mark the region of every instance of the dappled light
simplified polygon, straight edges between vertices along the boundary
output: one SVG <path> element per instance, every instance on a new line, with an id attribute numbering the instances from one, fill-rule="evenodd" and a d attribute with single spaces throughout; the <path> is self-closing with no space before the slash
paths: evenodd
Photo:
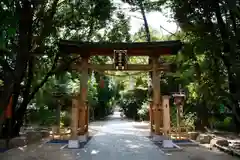
<path id="1" fill-rule="evenodd" d="M 100 152 L 96 150 L 92 150 L 91 153 L 93 155 L 95 155 L 99 153 Z"/>

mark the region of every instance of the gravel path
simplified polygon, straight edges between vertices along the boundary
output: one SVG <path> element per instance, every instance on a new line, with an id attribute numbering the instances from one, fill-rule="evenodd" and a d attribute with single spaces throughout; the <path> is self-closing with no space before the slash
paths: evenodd
<path id="1" fill-rule="evenodd" d="M 25 147 L 13 149 L 0 155 L 0 160 L 156 160 L 176 160 L 180 159 L 185 160 L 227 160 L 231 159 L 233 160 L 238 159 L 220 152 L 213 152 L 200 147 L 196 147 L 184 148 L 184 151 L 171 153 L 171 155 L 165 155 L 160 151 L 158 147 L 153 144 L 146 136 L 150 133 L 146 123 L 141 123 L 133 122 L 125 120 L 121 120 L 119 113 L 116 113 L 106 121 L 92 122 L 89 128 L 94 133 L 93 137 L 83 149 L 60 149 L 64 146 L 60 144 L 45 144 L 42 142 L 37 144 L 33 144 Z"/>

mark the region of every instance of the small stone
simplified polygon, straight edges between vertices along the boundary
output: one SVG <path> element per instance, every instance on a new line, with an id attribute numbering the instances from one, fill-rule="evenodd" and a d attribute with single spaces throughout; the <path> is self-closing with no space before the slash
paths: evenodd
<path id="1" fill-rule="evenodd" d="M 196 140 L 199 134 L 198 132 L 188 132 L 188 135 L 190 139 L 195 140 Z"/>

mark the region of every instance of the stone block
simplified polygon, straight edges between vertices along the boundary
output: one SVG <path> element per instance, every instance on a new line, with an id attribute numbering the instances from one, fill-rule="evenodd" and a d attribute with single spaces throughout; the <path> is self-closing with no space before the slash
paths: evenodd
<path id="1" fill-rule="evenodd" d="M 79 135 L 78 138 L 79 142 L 86 142 L 87 140 L 87 135 L 85 134 L 83 135 Z"/>
<path id="2" fill-rule="evenodd" d="M 229 145 L 229 143 L 226 139 L 220 138 L 213 138 L 210 142 L 210 149 L 212 149 L 216 144 L 221 146 L 225 146 L 225 147 Z"/>
<path id="3" fill-rule="evenodd" d="M 229 144 L 229 142 L 225 139 L 220 139 L 215 143 L 222 146 L 228 146 Z"/>
<path id="4" fill-rule="evenodd" d="M 154 134 L 152 136 L 152 140 L 155 142 L 160 142 L 164 140 L 167 140 L 169 138 L 167 137 L 162 135 L 158 135 Z"/>
<path id="5" fill-rule="evenodd" d="M 174 148 L 174 146 L 172 140 L 163 140 L 163 147 L 166 148 Z"/>
<path id="6" fill-rule="evenodd" d="M 196 141 L 201 143 L 202 144 L 210 144 L 210 142 L 212 138 L 210 135 L 204 134 L 199 134 L 196 140 Z"/>
<path id="7" fill-rule="evenodd" d="M 27 138 L 25 137 L 14 137 L 16 138 L 12 138 L 9 142 L 10 149 L 11 148 L 13 148 L 27 145 Z"/>
<path id="8" fill-rule="evenodd" d="M 188 135 L 190 139 L 195 140 L 196 140 L 199 134 L 198 132 L 188 132 Z"/>
<path id="9" fill-rule="evenodd" d="M 79 141 L 77 140 L 69 140 L 68 143 L 68 148 L 74 149 L 75 147 L 75 149 L 78 148 L 79 148 Z"/>
<path id="10" fill-rule="evenodd" d="M 229 146 L 230 146 L 235 149 L 240 149 L 240 141 L 238 140 L 230 140 Z"/>

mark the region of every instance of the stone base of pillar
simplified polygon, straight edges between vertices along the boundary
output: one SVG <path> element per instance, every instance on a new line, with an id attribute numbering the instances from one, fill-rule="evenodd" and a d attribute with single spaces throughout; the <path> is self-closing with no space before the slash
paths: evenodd
<path id="1" fill-rule="evenodd" d="M 87 142 L 88 137 L 88 133 L 84 133 L 86 134 L 80 135 L 79 134 L 78 139 L 80 143 L 83 142 Z"/>
<path id="2" fill-rule="evenodd" d="M 155 142 L 160 142 L 164 140 L 167 140 L 169 138 L 163 135 L 158 135 L 154 133 L 152 133 L 152 140 Z"/>
<path id="3" fill-rule="evenodd" d="M 174 145 L 172 140 L 163 140 L 163 148 L 174 148 Z"/>
<path id="4" fill-rule="evenodd" d="M 79 140 L 69 140 L 68 143 L 68 148 L 73 149 L 79 148 L 80 147 L 79 142 Z"/>

